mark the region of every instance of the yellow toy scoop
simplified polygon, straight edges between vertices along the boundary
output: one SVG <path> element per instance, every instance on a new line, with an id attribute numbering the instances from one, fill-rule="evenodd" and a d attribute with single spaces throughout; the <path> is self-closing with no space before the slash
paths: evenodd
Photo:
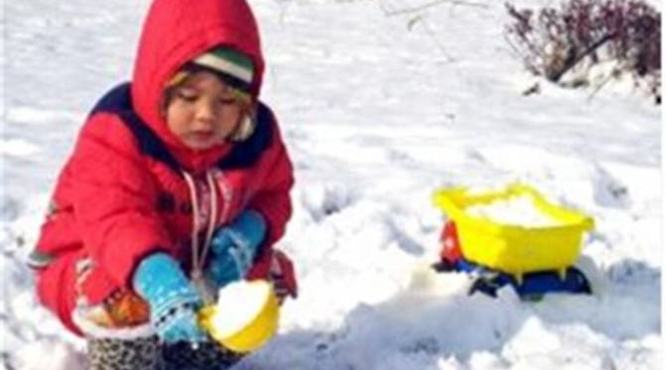
<path id="1" fill-rule="evenodd" d="M 265 344 L 276 332 L 279 319 L 279 305 L 271 283 L 264 280 L 256 280 L 252 281 L 240 281 L 231 283 L 220 290 L 217 304 L 206 306 L 199 311 L 199 324 L 218 342 L 227 349 L 240 353 L 252 352 Z"/>

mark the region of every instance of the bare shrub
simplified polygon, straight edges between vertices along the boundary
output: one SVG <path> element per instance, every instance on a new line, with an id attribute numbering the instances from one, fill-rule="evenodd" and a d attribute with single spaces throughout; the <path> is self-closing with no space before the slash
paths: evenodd
<path id="1" fill-rule="evenodd" d="M 641 0 L 567 0 L 559 8 L 551 7 L 542 8 L 536 11 L 529 9 L 519 9 L 507 2 L 506 7 L 511 20 L 507 25 L 505 34 L 508 42 L 521 58 L 528 70 L 537 75 L 541 75 L 553 82 L 559 82 L 566 73 L 574 69 L 588 69 L 601 62 L 612 61 L 616 62 L 616 69 L 610 74 L 631 73 L 636 83 L 646 87 L 660 103 L 661 36 L 661 22 L 660 13 L 653 7 Z"/>

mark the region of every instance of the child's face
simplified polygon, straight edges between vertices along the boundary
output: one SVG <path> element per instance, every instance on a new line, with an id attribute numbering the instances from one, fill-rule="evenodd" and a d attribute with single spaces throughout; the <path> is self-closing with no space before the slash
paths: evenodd
<path id="1" fill-rule="evenodd" d="M 213 74 L 205 71 L 199 71 L 190 76 L 182 83 L 175 88 L 166 108 L 166 120 L 168 128 L 189 148 L 197 150 L 205 150 L 222 143 L 232 134 L 239 122 L 243 113 L 243 109 L 230 88 Z"/>

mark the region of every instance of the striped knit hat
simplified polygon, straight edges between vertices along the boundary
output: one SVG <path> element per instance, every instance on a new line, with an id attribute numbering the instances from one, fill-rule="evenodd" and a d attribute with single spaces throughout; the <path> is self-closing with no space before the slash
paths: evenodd
<path id="1" fill-rule="evenodd" d="M 183 81 L 191 72 L 195 72 L 201 70 L 206 70 L 215 74 L 232 87 L 245 93 L 249 94 L 252 81 L 254 77 L 254 66 L 251 59 L 245 55 L 232 49 L 225 47 L 218 47 L 202 54 L 186 64 L 182 71 L 178 73 L 169 81 L 168 85 L 176 85 Z"/>

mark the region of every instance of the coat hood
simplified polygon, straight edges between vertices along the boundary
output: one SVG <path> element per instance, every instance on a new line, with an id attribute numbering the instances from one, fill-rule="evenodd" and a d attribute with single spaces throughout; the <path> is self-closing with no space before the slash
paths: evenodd
<path id="1" fill-rule="evenodd" d="M 165 143 L 184 168 L 197 172 L 213 164 L 229 150 L 229 144 L 201 151 L 192 150 L 183 145 L 177 137 L 170 132 L 160 111 L 160 107 L 163 91 L 169 79 L 186 63 L 214 47 L 223 46 L 232 48 L 245 54 L 252 59 L 255 67 L 254 79 L 251 85 L 251 91 L 255 99 L 259 95 L 264 68 L 264 64 L 257 24 L 250 8 L 245 0 L 154 0 L 145 19 L 137 53 L 132 82 L 132 103 L 137 114 Z"/>

